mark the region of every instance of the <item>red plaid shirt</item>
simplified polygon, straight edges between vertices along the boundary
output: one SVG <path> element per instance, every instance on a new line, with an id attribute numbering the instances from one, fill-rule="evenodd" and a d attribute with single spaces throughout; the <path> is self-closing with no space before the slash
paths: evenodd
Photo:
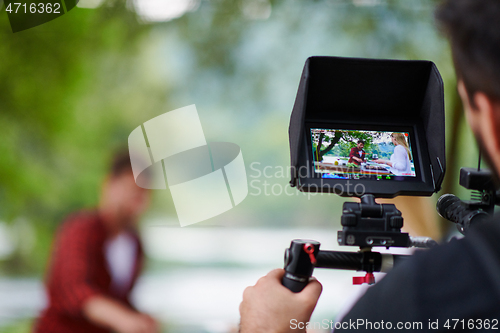
<path id="1" fill-rule="evenodd" d="M 362 159 L 364 162 L 365 157 L 365 153 L 361 148 L 361 150 L 356 147 L 352 147 L 350 151 L 348 163 L 353 163 L 357 165 L 360 165 L 361 163 L 353 158 L 353 157 L 357 157 Z M 360 156 L 359 152 L 363 153 Z"/>
<path id="2" fill-rule="evenodd" d="M 47 309 L 45 309 L 35 325 L 34 332 L 39 333 L 104 333 L 109 331 L 93 324 L 83 317 L 82 306 L 92 296 L 101 295 L 117 299 L 130 306 L 129 297 L 130 292 L 136 280 L 143 262 L 143 251 L 138 237 L 134 234 L 138 250 L 135 265 L 134 274 L 129 286 L 120 293 L 110 290 L 111 278 L 105 256 L 104 246 L 107 239 L 107 232 L 104 225 L 96 212 L 82 212 L 70 217 L 61 227 L 56 238 L 47 280 L 47 287 L 49 302 Z"/>

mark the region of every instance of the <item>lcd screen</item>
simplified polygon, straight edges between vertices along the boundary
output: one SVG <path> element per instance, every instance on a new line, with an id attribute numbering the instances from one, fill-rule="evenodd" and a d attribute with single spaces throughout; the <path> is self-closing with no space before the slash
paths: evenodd
<path id="1" fill-rule="evenodd" d="M 412 152 L 410 132 L 375 131 L 336 129 L 311 128 L 310 131 L 312 152 L 314 167 L 314 172 L 322 178 L 347 179 L 370 179 L 388 181 L 401 181 L 415 179 L 416 175 L 414 156 Z"/>

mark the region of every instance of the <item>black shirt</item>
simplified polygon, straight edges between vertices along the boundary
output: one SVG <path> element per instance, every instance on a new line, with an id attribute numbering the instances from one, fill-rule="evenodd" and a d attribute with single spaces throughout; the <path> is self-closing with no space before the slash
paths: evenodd
<path id="1" fill-rule="evenodd" d="M 337 329 L 342 325 L 350 331 L 421 331 L 444 332 L 468 330 L 485 331 L 500 330 L 500 219 L 497 214 L 495 221 L 485 223 L 470 230 L 465 238 L 458 240 L 453 240 L 448 243 L 429 250 L 419 251 L 412 257 L 395 268 L 375 286 L 371 287 L 337 326 L 335 331 L 346 331 L 346 329 Z"/>

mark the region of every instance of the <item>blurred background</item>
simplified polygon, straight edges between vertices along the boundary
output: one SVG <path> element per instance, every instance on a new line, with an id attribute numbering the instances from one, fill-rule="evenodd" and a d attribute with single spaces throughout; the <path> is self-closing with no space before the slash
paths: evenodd
<path id="1" fill-rule="evenodd" d="M 477 166 L 477 148 L 464 120 L 447 43 L 435 28 L 433 13 L 437 0 L 139 0 L 81 0 L 77 8 L 49 23 L 13 35 L 1 0 L 0 11 L 0 332 L 29 332 L 34 319 L 46 303 L 43 281 L 54 233 L 64 217 L 75 210 L 94 207 L 113 152 L 126 146 L 129 133 L 145 121 L 165 112 L 196 103 L 207 141 L 229 141 L 241 146 L 250 185 L 248 197 L 234 209 L 206 221 L 181 229 L 169 191 L 156 191 L 151 208 L 140 225 L 148 259 L 147 267 L 133 295 L 138 308 L 150 313 L 161 321 L 164 332 L 234 332 L 239 321 L 238 307 L 244 288 L 272 269 L 282 266 L 283 251 L 292 238 L 312 238 L 321 242 L 323 248 L 337 249 L 336 232 L 340 227 L 341 206 L 345 199 L 332 195 L 309 196 L 287 187 L 289 176 L 288 123 L 304 62 L 310 55 L 324 55 L 400 59 L 424 59 L 436 62 L 445 82 L 447 131 L 447 174 L 441 194 L 452 192 L 465 199 L 469 194 L 458 186 L 458 169 Z M 361 288 L 351 285 L 351 276 L 357 273 L 317 270 L 315 274 L 325 287 L 312 321 L 334 319 Z M 403 212 L 407 229 L 414 235 L 431 236 L 438 239 L 449 235 L 451 225 L 439 220 L 434 208 L 438 195 L 429 198 L 398 198 L 393 200 Z"/>

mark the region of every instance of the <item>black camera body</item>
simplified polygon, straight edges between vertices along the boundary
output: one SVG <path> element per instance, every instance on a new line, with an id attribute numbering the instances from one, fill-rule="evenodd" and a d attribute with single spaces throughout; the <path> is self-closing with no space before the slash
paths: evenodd
<path id="1" fill-rule="evenodd" d="M 469 228 L 476 224 L 486 221 L 494 211 L 494 207 L 500 203 L 500 191 L 497 190 L 497 185 L 490 170 L 486 169 L 482 169 L 478 168 L 461 168 L 459 184 L 465 188 L 473 191 L 471 196 L 471 200 L 463 201 L 454 195 L 450 194 L 442 195 L 438 200 L 436 207 L 439 215 L 448 220 L 455 223 L 459 232 L 465 235 Z"/>

